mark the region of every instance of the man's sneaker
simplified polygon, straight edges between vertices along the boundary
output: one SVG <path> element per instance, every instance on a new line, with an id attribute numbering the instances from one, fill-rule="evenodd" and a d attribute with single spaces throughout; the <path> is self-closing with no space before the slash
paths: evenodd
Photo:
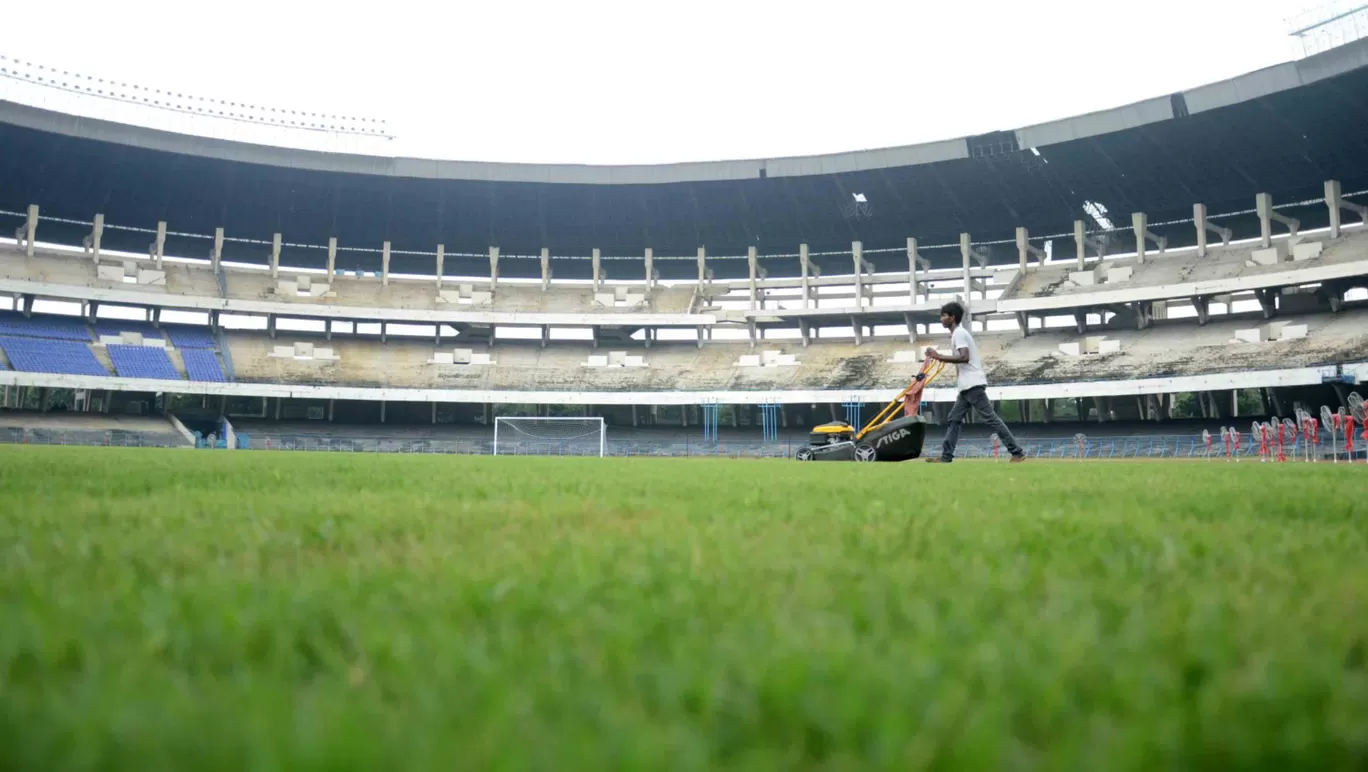
<path id="1" fill-rule="evenodd" d="M 1011 457 L 1009 463 L 1020 463 L 1026 461 L 1026 457 L 1023 453 L 1022 455 L 1016 455 Z"/>
<path id="2" fill-rule="evenodd" d="M 931 457 L 926 457 L 924 460 L 928 463 L 951 463 L 951 461 L 942 457 L 933 456 Z"/>

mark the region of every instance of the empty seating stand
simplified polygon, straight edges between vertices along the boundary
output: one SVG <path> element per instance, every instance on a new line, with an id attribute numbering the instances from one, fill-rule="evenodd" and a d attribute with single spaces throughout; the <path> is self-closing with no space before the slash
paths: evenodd
<path id="1" fill-rule="evenodd" d="M 107 348 L 118 375 L 124 377 L 166 380 L 183 380 L 176 371 L 164 349 L 150 346 L 135 346 L 111 344 Z"/>
<path id="2" fill-rule="evenodd" d="M 181 352 L 189 380 L 193 381 L 222 383 L 227 381 L 216 353 L 209 350 L 185 348 Z"/>
<path id="3" fill-rule="evenodd" d="M 149 340 L 165 340 L 165 332 L 146 321 L 132 321 L 105 319 L 95 321 L 96 336 L 118 337 L 122 333 L 136 333 Z"/>
<path id="4" fill-rule="evenodd" d="M 0 345 L 14 370 L 22 371 L 77 375 L 106 376 L 111 375 L 100 363 L 85 342 L 66 340 L 2 337 Z"/>
<path id="5" fill-rule="evenodd" d="M 12 312 L 0 312 L 0 336 L 25 337 L 90 342 L 92 337 L 83 319 L 75 317 L 47 316 L 36 315 L 28 319 L 21 314 Z"/>
<path id="6" fill-rule="evenodd" d="M 217 345 L 214 335 L 209 328 L 186 325 L 169 325 L 164 328 L 173 346 L 179 349 L 215 349 Z"/>

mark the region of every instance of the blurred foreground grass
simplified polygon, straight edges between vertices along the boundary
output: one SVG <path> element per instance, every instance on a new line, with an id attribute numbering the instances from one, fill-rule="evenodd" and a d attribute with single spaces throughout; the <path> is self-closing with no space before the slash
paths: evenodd
<path id="1" fill-rule="evenodd" d="M 873 465 L 717 460 L 606 460 L 0 447 L 0 758 L 7 769 L 239 770 L 244 769 L 954 769 L 1365 768 L 1368 752 L 1368 470 L 1343 465 L 1180 463 Z"/>

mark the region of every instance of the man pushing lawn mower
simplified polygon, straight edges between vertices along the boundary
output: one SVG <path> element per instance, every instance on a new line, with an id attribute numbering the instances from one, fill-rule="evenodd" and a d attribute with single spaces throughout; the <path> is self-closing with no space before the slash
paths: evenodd
<path id="1" fill-rule="evenodd" d="M 927 456 L 925 460 L 931 463 L 948 463 L 952 461 L 962 422 L 972 406 L 987 425 L 996 431 L 1010 454 L 1012 463 L 1025 461 L 1025 454 L 1004 422 L 996 413 L 986 394 L 986 378 L 976 344 L 968 329 L 962 325 L 965 310 L 959 302 L 952 302 L 941 307 L 941 324 L 951 332 L 951 354 L 941 354 L 929 346 L 925 352 L 928 359 L 956 365 L 958 381 L 958 396 L 947 420 L 946 432 L 940 456 Z"/>

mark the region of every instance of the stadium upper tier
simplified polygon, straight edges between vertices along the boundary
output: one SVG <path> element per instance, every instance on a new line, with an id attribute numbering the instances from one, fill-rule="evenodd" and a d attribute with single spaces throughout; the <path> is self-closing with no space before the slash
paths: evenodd
<path id="1" fill-rule="evenodd" d="M 662 280 L 694 278 L 693 254 L 704 248 L 717 279 L 745 278 L 747 250 L 791 256 L 805 243 L 824 272 L 847 268 L 851 243 L 895 251 L 916 237 L 933 267 L 958 264 L 959 234 L 971 233 L 990 262 L 1014 262 L 1016 228 L 1025 227 L 1036 241 L 1052 236 L 1055 257 L 1072 256 L 1074 222 L 1085 219 L 1090 230 L 1114 231 L 1125 252 L 1131 213 L 1146 212 L 1156 234 L 1175 246 L 1193 243 L 1192 204 L 1203 203 L 1221 222 L 1237 239 L 1257 235 L 1259 222 L 1250 210 L 1254 193 L 1270 193 L 1278 205 L 1320 198 L 1325 180 L 1338 179 L 1347 195 L 1368 189 L 1368 39 L 1295 62 L 1124 107 L 1031 127 L 922 145 L 813 157 L 635 167 L 540 166 L 365 157 L 256 146 L 161 132 L 0 102 L 0 196 L 1 226 L 39 205 L 45 240 L 79 246 L 97 213 L 111 225 L 104 235 L 106 249 L 145 252 L 148 232 L 167 222 L 167 254 L 206 255 L 216 228 L 225 232 L 223 259 L 265 264 L 274 234 L 282 234 L 282 264 L 323 268 L 329 239 L 336 238 L 339 270 L 379 272 L 382 244 L 390 243 L 392 273 L 429 274 L 437 245 L 444 245 L 449 273 L 482 275 L 490 246 L 507 255 L 536 255 L 548 248 L 559 279 L 591 279 L 592 250 L 599 249 L 618 275 L 642 276 L 644 250 L 653 250 Z M 507 260 L 503 276 L 540 277 L 537 260 Z M 1292 212 L 1307 229 L 1325 225 L 1325 207 Z M 797 272 L 796 258 L 775 258 L 770 276 Z"/>

